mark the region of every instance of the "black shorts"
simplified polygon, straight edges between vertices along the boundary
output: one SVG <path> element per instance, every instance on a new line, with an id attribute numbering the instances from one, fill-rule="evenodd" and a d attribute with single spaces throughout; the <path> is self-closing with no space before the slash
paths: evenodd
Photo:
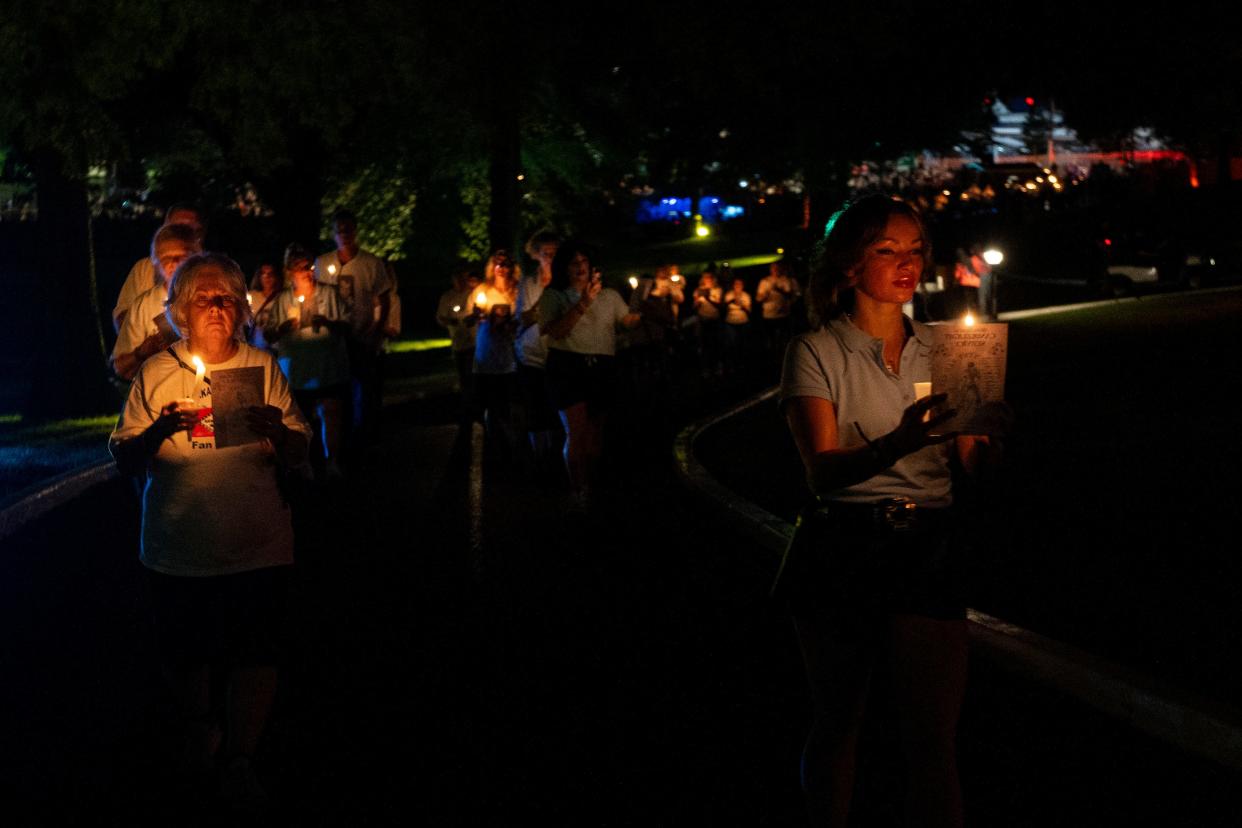
<path id="1" fill-rule="evenodd" d="M 894 528 L 878 518 L 869 506 L 829 505 L 802 514 L 773 593 L 789 599 L 797 613 L 800 608 L 863 619 L 886 615 L 909 614 L 944 620 L 960 620 L 966 617 L 964 549 L 958 522 L 952 509 L 918 509 L 908 527 Z"/>
<path id="2" fill-rule="evenodd" d="M 560 423 L 548 392 L 546 372 L 544 368 L 533 367 L 518 363 L 518 372 L 526 427 L 527 431 L 544 431 L 558 428 Z"/>
<path id="3" fill-rule="evenodd" d="M 550 348 L 546 365 L 548 390 L 552 403 L 558 411 L 564 411 L 577 404 L 586 403 L 593 414 L 611 409 L 615 391 L 616 377 L 615 358 L 611 356 L 584 354 Z"/>
<path id="4" fill-rule="evenodd" d="M 182 667 L 223 663 L 235 667 L 273 666 L 277 663 L 291 566 L 277 566 L 220 576 L 196 577 L 171 576 L 148 569 L 148 581 L 156 641 L 161 663 Z"/>

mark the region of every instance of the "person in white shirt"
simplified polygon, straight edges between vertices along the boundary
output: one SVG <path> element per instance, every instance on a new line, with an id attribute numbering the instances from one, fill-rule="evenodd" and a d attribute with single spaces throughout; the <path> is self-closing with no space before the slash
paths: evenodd
<path id="1" fill-rule="evenodd" d="M 764 337 L 764 345 L 771 355 L 776 356 L 782 353 L 786 343 L 792 332 L 791 315 L 794 305 L 801 295 L 801 289 L 798 283 L 790 274 L 787 262 L 782 260 L 771 263 L 768 276 L 759 281 L 754 300 L 761 308 L 760 321 Z"/>
<path id="2" fill-rule="evenodd" d="M 147 256 L 135 262 L 120 290 L 112 312 L 114 330 L 119 333 L 125 318 L 130 308 L 141 294 L 160 284 L 161 280 L 157 274 L 151 257 Z M 205 232 L 205 221 L 201 210 L 193 205 L 185 203 L 178 203 L 170 206 L 165 213 L 164 225 L 183 225 L 193 229 L 197 238 L 197 246 L 200 250 Z"/>
<path id="3" fill-rule="evenodd" d="M 200 254 L 187 259 L 172 277 L 166 314 L 180 341 L 142 363 L 108 447 L 123 473 L 144 475 L 140 561 L 147 570 L 158 657 L 183 720 L 184 772 L 194 783 L 219 768 L 222 793 L 260 790 L 251 764 L 276 694 L 279 631 L 294 545 L 291 512 L 277 483 L 277 467 L 297 465 L 305 457 L 309 432 L 273 355 L 243 342 L 249 314 L 242 271 L 230 258 L 217 254 Z M 227 704 L 212 699 L 221 684 L 227 695 Z M 220 685 L 212 679 L 217 670 L 227 671 Z M 204 366 L 201 375 L 190 363 Z"/>
<path id="4" fill-rule="evenodd" d="M 548 339 L 547 376 L 551 398 L 559 412 L 566 434 L 563 452 L 571 485 L 579 502 L 585 505 L 603 449 L 602 440 L 606 416 L 616 384 L 614 361 L 616 350 L 616 326 L 635 327 L 641 319 L 615 290 L 603 287 L 601 274 L 593 269 L 587 250 L 577 242 L 566 242 L 560 246 L 552 264 L 552 277 L 538 304 L 538 320 Z"/>
<path id="5" fill-rule="evenodd" d="M 547 341 L 538 321 L 537 304 L 552 277 L 551 265 L 560 243 L 560 237 L 551 231 L 539 231 L 528 240 L 524 250 L 538 264 L 534 272 L 520 279 L 516 310 L 518 326 L 515 344 L 518 363 L 518 374 L 522 397 L 523 416 L 537 472 L 550 474 L 550 460 L 558 463 L 561 440 L 559 418 L 548 394 L 546 378 Z"/>
<path id="6" fill-rule="evenodd" d="M 353 403 L 351 428 L 357 438 L 368 439 L 377 426 L 382 400 L 381 352 L 385 325 L 391 314 L 391 299 L 394 287 L 390 272 L 384 261 L 370 252 L 360 248 L 357 237 L 358 225 L 356 216 L 350 210 L 338 209 L 333 214 L 335 250 L 318 257 L 315 264 L 317 278 L 324 283 L 336 285 L 346 313 L 351 323 L 351 332 L 349 340 Z"/>
<path id="7" fill-rule="evenodd" d="M 180 264 L 191 255 L 199 251 L 199 236 L 191 227 L 171 223 L 157 230 L 152 240 L 150 260 L 158 280 L 157 284 L 140 294 L 130 307 L 121 326 L 110 359 L 114 372 L 123 379 L 131 381 L 145 360 L 165 348 L 177 339 L 177 335 L 168 324 L 164 313 L 168 279 Z"/>
<path id="8" fill-rule="evenodd" d="M 338 481 L 343 475 L 339 462 L 343 428 L 345 402 L 349 396 L 349 360 L 346 339 L 350 326 L 342 310 L 336 286 L 319 283 L 314 272 L 314 257 L 297 243 L 288 245 L 284 258 L 284 268 L 289 287 L 278 294 L 266 322 L 264 338 L 274 349 L 281 369 L 286 375 L 299 408 L 317 427 L 312 456 L 315 463 L 304 471 L 321 470 L 327 481 Z"/>
<path id="9" fill-rule="evenodd" d="M 723 295 L 723 291 L 717 282 L 716 273 L 710 268 L 703 271 L 692 297 L 694 309 L 698 324 L 700 367 L 705 375 L 718 375 L 722 369 L 720 358 Z"/>
<path id="10" fill-rule="evenodd" d="M 750 294 L 746 291 L 743 279 L 734 277 L 731 288 L 724 296 L 725 312 L 724 340 L 726 370 L 737 372 L 743 367 L 747 346 L 747 335 L 751 314 L 752 302 Z"/>
<path id="11" fill-rule="evenodd" d="M 462 268 L 453 273 L 450 289 L 444 292 L 439 299 L 436 315 L 437 323 L 448 330 L 454 364 L 458 378 L 462 405 L 460 414 L 463 422 L 470 420 L 473 414 L 474 396 L 473 365 L 477 328 L 477 318 L 474 312 L 475 295 L 482 280 L 477 272 Z"/>

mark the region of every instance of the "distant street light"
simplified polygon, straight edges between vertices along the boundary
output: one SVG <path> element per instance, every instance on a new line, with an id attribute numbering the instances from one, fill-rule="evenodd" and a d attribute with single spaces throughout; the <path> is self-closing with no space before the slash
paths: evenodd
<path id="1" fill-rule="evenodd" d="M 989 249 L 984 251 L 982 255 L 983 258 L 986 263 L 991 266 L 996 266 L 1001 264 L 1004 259 L 1004 255 L 1001 251 L 994 248 Z"/>

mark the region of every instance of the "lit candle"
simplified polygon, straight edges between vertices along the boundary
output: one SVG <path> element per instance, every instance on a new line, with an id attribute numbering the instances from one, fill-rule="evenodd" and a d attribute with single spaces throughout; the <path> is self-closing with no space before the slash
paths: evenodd
<path id="1" fill-rule="evenodd" d="M 335 264 L 329 264 L 327 270 L 329 275 L 333 276 L 337 273 L 337 268 Z"/>
<path id="2" fill-rule="evenodd" d="M 480 290 L 475 297 L 475 306 L 477 310 L 483 311 L 487 311 L 487 295 L 485 291 Z"/>
<path id="3" fill-rule="evenodd" d="M 246 294 L 246 299 L 248 306 L 252 307 L 253 303 L 252 294 L 248 292 Z"/>
<path id="4" fill-rule="evenodd" d="M 305 300 L 305 295 L 299 295 L 296 298 L 298 304 L 292 307 L 290 318 L 295 322 L 295 326 L 300 325 L 302 306 Z"/>
<path id="5" fill-rule="evenodd" d="M 670 278 L 670 282 L 676 283 L 680 282 L 682 277 L 678 274 L 673 274 Z"/>
<path id="6" fill-rule="evenodd" d="M 973 326 L 975 323 L 975 319 L 973 315 L 968 311 L 963 318 L 963 322 L 964 326 L 969 327 Z"/>
<path id="7" fill-rule="evenodd" d="M 205 365 L 202 359 L 197 355 L 191 355 L 190 359 L 195 368 L 195 380 L 194 385 L 190 394 L 182 403 L 187 410 L 193 410 L 197 412 L 199 389 L 205 375 Z"/>

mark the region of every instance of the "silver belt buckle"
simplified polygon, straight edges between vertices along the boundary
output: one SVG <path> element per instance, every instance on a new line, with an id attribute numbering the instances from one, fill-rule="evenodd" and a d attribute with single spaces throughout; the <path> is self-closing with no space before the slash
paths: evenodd
<path id="1" fill-rule="evenodd" d="M 898 532 L 910 531 L 915 528 L 917 504 L 908 498 L 902 497 L 896 497 L 887 499 L 876 504 L 876 522 L 891 531 Z"/>

